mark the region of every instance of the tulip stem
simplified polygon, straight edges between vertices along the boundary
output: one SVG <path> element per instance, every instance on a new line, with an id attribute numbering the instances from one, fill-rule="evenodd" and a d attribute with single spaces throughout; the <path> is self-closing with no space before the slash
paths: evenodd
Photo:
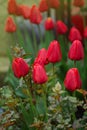
<path id="1" fill-rule="evenodd" d="M 74 60 L 74 65 L 76 68 L 76 60 Z"/>
<path id="2" fill-rule="evenodd" d="M 55 67 L 53 62 L 53 76 L 55 73 L 55 69 L 54 71 Z"/>

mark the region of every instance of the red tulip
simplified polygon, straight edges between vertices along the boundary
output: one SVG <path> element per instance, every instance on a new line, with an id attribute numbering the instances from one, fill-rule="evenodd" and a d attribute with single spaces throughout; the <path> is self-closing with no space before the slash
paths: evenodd
<path id="1" fill-rule="evenodd" d="M 48 48 L 47 53 L 47 58 L 48 62 L 54 63 L 58 62 L 62 59 L 62 55 L 60 47 L 60 43 L 59 45 L 58 41 L 55 40 L 51 42 Z"/>
<path id="2" fill-rule="evenodd" d="M 82 43 L 78 40 L 75 40 L 71 45 L 68 55 L 68 57 L 72 60 L 80 60 L 84 58 L 84 51 Z"/>
<path id="3" fill-rule="evenodd" d="M 8 13 L 11 14 L 16 14 L 17 6 L 16 0 L 8 0 Z"/>
<path id="4" fill-rule="evenodd" d="M 11 33 L 16 31 L 16 25 L 13 20 L 12 17 L 9 16 L 6 21 L 5 30 L 6 32 L 10 32 Z"/>
<path id="5" fill-rule="evenodd" d="M 47 0 L 41 0 L 39 6 L 39 8 L 40 12 L 44 12 L 48 10 Z"/>
<path id="6" fill-rule="evenodd" d="M 84 31 L 84 38 L 86 38 L 87 40 L 87 26 Z"/>
<path id="7" fill-rule="evenodd" d="M 30 11 L 30 22 L 36 24 L 40 24 L 42 20 L 42 16 L 39 10 L 36 6 L 37 5 L 33 5 Z"/>
<path id="8" fill-rule="evenodd" d="M 21 14 L 24 18 L 25 19 L 29 19 L 30 15 L 30 7 L 29 7 L 26 5 L 20 5 Z"/>
<path id="9" fill-rule="evenodd" d="M 66 75 L 64 82 L 65 88 L 70 91 L 75 91 L 76 89 L 80 89 L 82 84 L 80 77 L 80 76 L 79 72 L 77 68 L 73 68 L 69 69 Z"/>
<path id="10" fill-rule="evenodd" d="M 84 29 L 84 20 L 82 16 L 80 15 L 75 15 L 71 17 L 71 22 L 80 32 L 82 37 L 83 37 Z"/>
<path id="11" fill-rule="evenodd" d="M 33 67 L 33 81 L 38 84 L 42 84 L 46 82 L 48 78 L 46 74 L 46 72 L 43 66 L 37 63 L 37 65 L 36 63 Z"/>
<path id="12" fill-rule="evenodd" d="M 46 30 L 50 30 L 54 29 L 54 25 L 55 27 L 53 19 L 49 17 L 49 18 L 46 19 L 45 24 L 45 28 Z"/>
<path id="13" fill-rule="evenodd" d="M 24 60 L 25 59 L 20 58 L 16 58 L 14 59 L 13 60 L 12 65 L 12 69 L 14 73 L 14 75 L 18 78 L 26 76 L 28 74 L 29 70 L 30 69 L 28 65 Z"/>
<path id="14" fill-rule="evenodd" d="M 82 37 L 78 29 L 74 27 L 73 26 L 70 30 L 69 36 L 69 40 L 72 42 L 75 40 L 82 40 Z"/>
<path id="15" fill-rule="evenodd" d="M 46 55 L 47 57 L 47 50 L 44 48 L 42 48 L 38 53 L 37 57 L 34 62 L 35 65 L 37 63 L 43 66 L 47 64 Z"/>
<path id="16" fill-rule="evenodd" d="M 60 34 L 65 34 L 68 30 L 67 26 L 61 21 L 60 20 L 56 22 L 56 29 L 59 35 Z"/>
<path id="17" fill-rule="evenodd" d="M 51 8 L 58 8 L 60 4 L 60 1 L 58 0 L 47 0 L 48 6 Z"/>
<path id="18" fill-rule="evenodd" d="M 85 3 L 84 0 L 74 0 L 73 5 L 79 7 L 83 7 Z"/>

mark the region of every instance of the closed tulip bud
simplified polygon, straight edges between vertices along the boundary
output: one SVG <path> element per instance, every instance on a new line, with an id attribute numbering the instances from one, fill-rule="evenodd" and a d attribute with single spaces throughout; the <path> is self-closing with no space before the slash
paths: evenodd
<path id="1" fill-rule="evenodd" d="M 38 53 L 37 57 L 34 62 L 35 65 L 37 63 L 43 66 L 47 64 L 48 63 L 46 59 L 47 54 L 47 50 L 44 48 L 42 48 Z"/>
<path id="2" fill-rule="evenodd" d="M 80 89 L 82 84 L 80 77 L 80 76 L 79 72 L 77 68 L 73 68 L 69 69 L 65 77 L 64 84 L 66 89 L 72 92 L 76 90 L 76 89 Z"/>
<path id="3" fill-rule="evenodd" d="M 8 8 L 7 6 L 8 10 L 8 13 L 11 14 L 16 14 L 17 5 L 16 0 L 8 0 Z"/>
<path id="4" fill-rule="evenodd" d="M 45 28 L 46 30 L 50 30 L 54 29 L 55 24 L 54 23 L 53 19 L 49 17 L 49 19 L 48 17 L 45 21 Z"/>
<path id="5" fill-rule="evenodd" d="M 47 78 L 46 72 L 43 66 L 37 63 L 37 65 L 36 63 L 33 67 L 33 73 L 32 78 L 33 76 L 33 81 L 38 84 L 42 84 L 46 82 L 47 82 L 48 76 Z"/>
<path id="6" fill-rule="evenodd" d="M 68 57 L 72 60 L 80 60 L 84 58 L 84 51 L 82 43 L 78 40 L 75 40 L 71 45 L 68 55 Z"/>
<path id="7" fill-rule="evenodd" d="M 14 59 L 13 60 L 12 65 L 12 69 L 14 73 L 14 75 L 18 78 L 20 78 L 26 76 L 28 74 L 29 70 L 30 69 L 28 65 L 24 60 L 23 58 L 16 58 Z"/>
<path id="8" fill-rule="evenodd" d="M 84 31 L 84 38 L 86 38 L 87 40 L 87 26 Z"/>
<path id="9" fill-rule="evenodd" d="M 20 5 L 21 14 L 24 18 L 25 19 L 29 19 L 30 15 L 30 7 L 29 7 L 26 5 Z"/>
<path id="10" fill-rule="evenodd" d="M 62 57 L 62 55 L 60 45 L 58 42 L 58 41 L 55 40 L 51 42 L 48 48 L 47 53 L 47 58 L 48 62 L 55 63 L 61 61 Z"/>
<path id="11" fill-rule="evenodd" d="M 70 30 L 69 36 L 69 40 L 72 42 L 75 40 L 80 40 L 81 42 L 82 38 L 82 37 L 78 29 L 74 27 L 73 26 Z"/>
<path id="12" fill-rule="evenodd" d="M 47 0 L 48 6 L 51 8 L 58 8 L 60 4 L 60 1 L 58 0 Z"/>
<path id="13" fill-rule="evenodd" d="M 41 0 L 39 6 L 39 8 L 40 12 L 44 12 L 48 10 L 47 0 Z"/>
<path id="14" fill-rule="evenodd" d="M 60 20 L 56 22 L 56 29 L 58 34 L 65 34 L 68 30 L 67 26 L 61 21 Z"/>
<path id="15" fill-rule="evenodd" d="M 73 5 L 79 7 L 83 7 L 85 3 L 84 0 L 74 0 Z"/>
<path id="16" fill-rule="evenodd" d="M 36 8 L 36 5 L 33 5 L 31 9 L 30 10 L 30 22 L 36 24 L 40 24 L 42 20 L 42 16 L 37 6 Z"/>
<path id="17" fill-rule="evenodd" d="M 6 21 L 5 30 L 7 32 L 8 32 L 12 33 L 16 31 L 16 25 L 13 20 L 12 17 L 9 16 Z"/>

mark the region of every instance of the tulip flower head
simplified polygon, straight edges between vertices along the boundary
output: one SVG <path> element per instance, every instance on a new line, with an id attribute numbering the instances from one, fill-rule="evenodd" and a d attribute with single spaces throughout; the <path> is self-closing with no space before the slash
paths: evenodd
<path id="1" fill-rule="evenodd" d="M 80 60 L 84 58 L 84 51 L 83 46 L 81 42 L 82 41 L 77 40 L 73 41 L 73 43 L 71 45 L 68 55 L 69 59 L 74 60 Z"/>
<path id="2" fill-rule="evenodd" d="M 65 77 L 64 84 L 66 89 L 72 92 L 76 90 L 76 89 L 80 89 L 82 84 L 79 72 L 77 68 L 73 68 L 69 69 Z"/>
<path id="3" fill-rule="evenodd" d="M 39 6 L 39 8 L 40 12 L 44 12 L 48 10 L 47 0 L 41 0 Z"/>
<path id="4" fill-rule="evenodd" d="M 82 37 L 78 29 L 74 27 L 73 26 L 70 30 L 69 35 L 69 39 L 72 43 L 74 40 L 80 40 L 81 42 L 82 38 Z"/>
<path id="5" fill-rule="evenodd" d="M 37 57 L 34 62 L 35 65 L 37 63 L 43 66 L 47 64 L 48 63 L 46 59 L 47 54 L 47 50 L 45 48 L 41 48 L 43 49 L 39 50 Z"/>
<path id="6" fill-rule="evenodd" d="M 34 4 L 30 10 L 30 22 L 36 24 L 40 24 L 42 20 L 42 16 L 37 6 L 35 5 Z"/>
<path id="7" fill-rule="evenodd" d="M 60 4 L 60 1 L 58 0 L 47 0 L 47 1 L 49 8 L 58 8 Z"/>
<path id="8" fill-rule="evenodd" d="M 17 6 L 16 0 L 8 0 L 8 8 L 7 6 L 8 10 L 8 13 L 11 14 L 16 14 Z"/>
<path id="9" fill-rule="evenodd" d="M 24 77 L 25 76 L 29 73 L 29 69 L 30 69 L 28 65 L 24 60 L 23 58 L 16 58 L 14 59 L 13 60 L 12 65 L 12 69 L 14 73 L 14 75 L 18 78 Z"/>
<path id="10" fill-rule="evenodd" d="M 83 7 L 85 3 L 84 0 L 74 0 L 73 5 L 79 7 Z"/>
<path id="11" fill-rule="evenodd" d="M 58 43 L 59 42 L 55 40 L 51 42 L 48 48 L 47 53 L 47 58 L 48 62 L 55 63 L 61 61 L 62 57 L 62 52 L 61 51 L 60 44 Z"/>
<path id="12" fill-rule="evenodd" d="M 50 30 L 54 29 L 55 24 L 54 23 L 53 19 L 49 17 L 49 19 L 48 17 L 45 21 L 45 28 L 46 30 Z"/>
<path id="13" fill-rule="evenodd" d="M 46 72 L 43 66 L 37 63 L 35 64 L 34 64 L 33 68 L 33 72 L 32 77 L 34 82 L 38 84 L 42 84 L 46 82 L 47 82 L 48 76 L 47 78 Z"/>
<path id="14" fill-rule="evenodd" d="M 16 31 L 16 25 L 13 20 L 12 17 L 9 16 L 6 21 L 5 30 L 7 32 L 8 32 L 12 33 Z"/>
<path id="15" fill-rule="evenodd" d="M 21 14 L 24 18 L 25 19 L 29 19 L 30 15 L 30 7 L 29 7 L 25 5 L 20 5 Z"/>
<path id="16" fill-rule="evenodd" d="M 58 34 L 65 34 L 68 30 L 67 26 L 61 21 L 60 20 L 56 22 L 56 29 Z"/>

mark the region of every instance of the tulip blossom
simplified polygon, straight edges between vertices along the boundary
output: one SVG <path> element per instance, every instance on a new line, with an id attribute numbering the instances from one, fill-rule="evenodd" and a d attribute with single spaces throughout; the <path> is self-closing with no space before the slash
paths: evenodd
<path id="1" fill-rule="evenodd" d="M 77 68 L 73 68 L 69 69 L 65 77 L 64 84 L 66 89 L 70 91 L 75 91 L 76 89 L 80 89 L 82 84 L 79 72 Z"/>
<path id="2" fill-rule="evenodd" d="M 29 19 L 30 15 L 30 7 L 29 7 L 26 5 L 20 5 L 21 14 L 24 18 L 25 19 Z"/>
<path id="3" fill-rule="evenodd" d="M 84 0 L 74 0 L 73 5 L 79 7 L 83 7 L 85 3 Z"/>
<path id="4" fill-rule="evenodd" d="M 79 15 L 75 15 L 71 17 L 71 23 L 79 30 L 82 37 L 83 37 L 84 31 L 84 21 L 83 16 Z"/>
<path id="5" fill-rule="evenodd" d="M 67 26 L 61 21 L 60 20 L 56 22 L 56 29 L 59 35 L 60 34 L 65 34 L 68 30 Z"/>
<path id="6" fill-rule="evenodd" d="M 81 42 L 82 41 L 76 40 L 74 42 L 73 40 L 73 44 L 72 42 L 68 55 L 68 57 L 72 60 L 80 60 L 84 58 L 84 51 L 83 46 Z"/>
<path id="7" fill-rule="evenodd" d="M 11 14 L 16 14 L 17 6 L 16 0 L 8 0 L 8 13 Z"/>
<path id="8" fill-rule="evenodd" d="M 47 64 L 46 55 L 47 57 L 47 50 L 44 48 L 42 48 L 38 53 L 37 57 L 34 62 L 35 65 L 37 63 L 43 66 Z"/>
<path id="9" fill-rule="evenodd" d="M 34 4 L 30 10 L 30 22 L 36 24 L 40 24 L 42 20 L 42 16 L 37 6 L 35 5 Z"/>
<path id="10" fill-rule="evenodd" d="M 33 68 L 33 72 L 32 77 L 34 82 L 38 84 L 42 84 L 46 82 L 48 78 L 46 74 L 46 72 L 43 66 L 37 63 L 35 64 L 34 64 Z"/>
<path id="11" fill-rule="evenodd" d="M 46 30 L 50 30 L 54 29 L 55 24 L 54 23 L 53 19 L 49 17 L 49 19 L 48 17 L 45 21 L 45 28 Z"/>
<path id="12" fill-rule="evenodd" d="M 14 59 L 13 60 L 12 65 L 12 69 L 14 73 L 14 75 L 18 78 L 20 78 L 26 76 L 28 74 L 29 70 L 30 69 L 28 65 L 24 60 L 23 58 L 16 58 Z"/>
<path id="13" fill-rule="evenodd" d="M 69 39 L 72 43 L 74 40 L 82 40 L 82 37 L 78 29 L 74 27 L 73 26 L 70 30 L 69 35 Z"/>
<path id="14" fill-rule="evenodd" d="M 60 1 L 58 0 L 47 0 L 48 6 L 51 8 L 58 8 L 60 4 Z"/>
<path id="15" fill-rule="evenodd" d="M 8 32 L 12 33 L 16 31 L 16 25 L 13 20 L 12 17 L 9 16 L 6 21 L 5 30 L 7 32 Z"/>
<path id="16" fill-rule="evenodd" d="M 47 0 L 41 0 L 39 6 L 39 8 L 40 12 L 44 12 L 48 10 Z"/>
<path id="17" fill-rule="evenodd" d="M 84 38 L 86 38 L 87 40 L 87 26 L 84 31 Z"/>
<path id="18" fill-rule="evenodd" d="M 58 41 L 55 40 L 51 42 L 48 48 L 47 53 L 47 58 L 48 62 L 55 63 L 61 61 L 62 57 L 62 55 L 60 45 Z"/>

